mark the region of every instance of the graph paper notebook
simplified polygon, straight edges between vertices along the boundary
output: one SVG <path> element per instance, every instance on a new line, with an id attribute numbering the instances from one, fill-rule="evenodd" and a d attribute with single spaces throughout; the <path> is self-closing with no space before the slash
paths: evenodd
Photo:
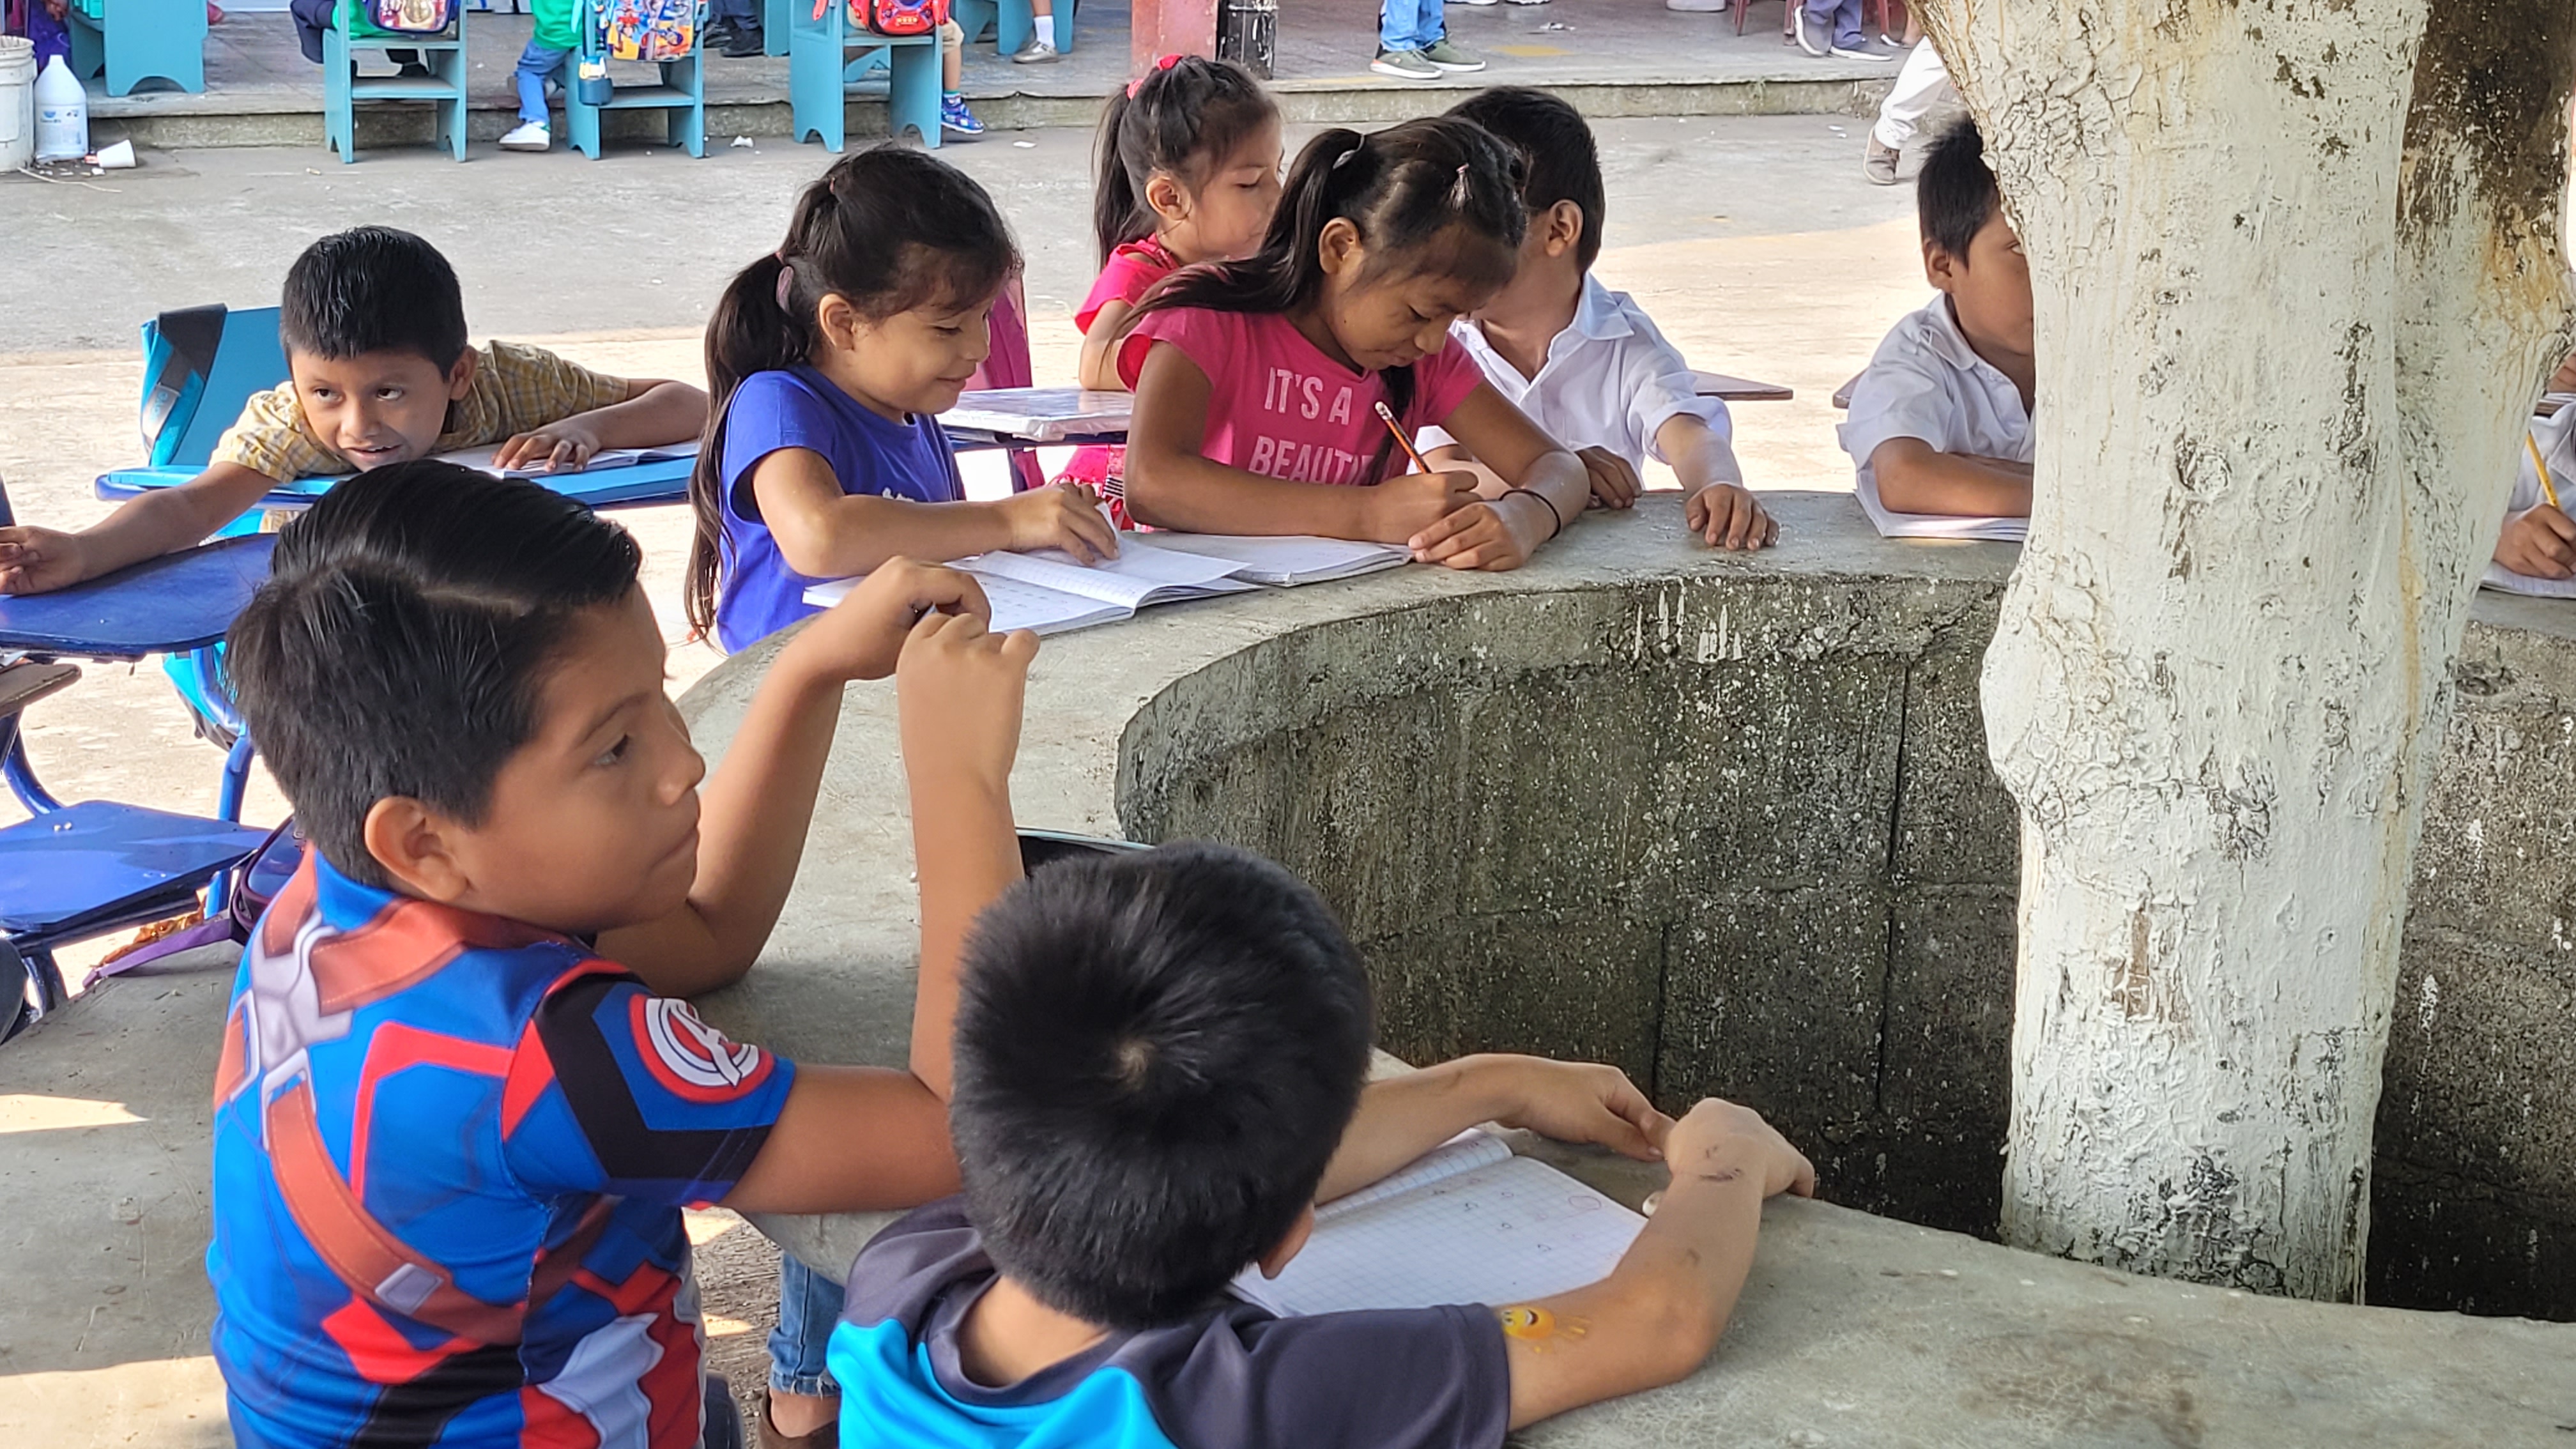
<path id="1" fill-rule="evenodd" d="M 1607 1277 L 1644 1225 L 1643 1218 L 1547 1164 L 1514 1155 L 1501 1137 L 1472 1130 L 1371 1187 L 1319 1208 L 1312 1238 L 1276 1280 L 1248 1268 L 1232 1285 L 1236 1295 L 1284 1316 L 1453 1304 L 1509 1305 L 1568 1291 Z"/>

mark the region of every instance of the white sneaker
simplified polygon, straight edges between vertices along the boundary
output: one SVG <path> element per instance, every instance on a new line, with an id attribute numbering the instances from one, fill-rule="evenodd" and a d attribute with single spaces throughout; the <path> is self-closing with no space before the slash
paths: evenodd
<path id="1" fill-rule="evenodd" d="M 1729 7 L 1729 0 L 1664 0 L 1664 6 L 1669 11 L 1684 13 L 1724 13 Z"/>
<path id="2" fill-rule="evenodd" d="M 1025 65 L 1054 63 L 1061 59 L 1061 55 L 1050 38 L 1044 35 L 1035 35 L 1027 46 L 1010 57 L 1013 63 Z"/>
<path id="3" fill-rule="evenodd" d="M 1481 8 L 1489 7 L 1499 4 L 1502 0 L 1461 0 L 1461 2 L 1472 7 Z"/>
<path id="4" fill-rule="evenodd" d="M 503 150 L 534 152 L 543 152 L 550 149 L 552 135 L 547 124 L 524 122 L 500 139 L 499 145 Z"/>
<path id="5" fill-rule="evenodd" d="M 1548 0 L 1510 0 L 1511 3 L 1518 5 L 1534 5 L 1548 3 Z"/>

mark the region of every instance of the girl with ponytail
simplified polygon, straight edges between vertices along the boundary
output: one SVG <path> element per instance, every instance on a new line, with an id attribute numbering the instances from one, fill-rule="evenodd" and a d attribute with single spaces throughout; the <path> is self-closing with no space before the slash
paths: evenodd
<path id="1" fill-rule="evenodd" d="M 784 244 L 736 275 L 707 327 L 706 358 L 713 410 L 690 490 L 696 521 L 685 600 L 690 623 L 731 653 L 815 611 L 802 596 L 816 580 L 867 573 L 896 556 L 939 562 L 997 549 L 1062 548 L 1087 562 L 1116 553 L 1115 536 L 1085 489 L 1045 488 L 997 502 L 965 502 L 958 469 L 936 415 L 951 407 L 990 350 L 988 318 L 1020 255 L 985 190 L 963 174 L 923 153 L 888 145 L 842 158 L 799 196 Z"/>
<path id="2" fill-rule="evenodd" d="M 1460 568 L 1514 568 L 1581 514 L 1590 493 L 1584 466 L 1495 391 L 1447 329 L 1511 280 L 1527 222 L 1518 156 L 1473 123 L 1444 116 L 1408 122 L 1369 136 L 1340 129 L 1319 134 L 1299 155 L 1259 250 L 1244 260 L 1177 271 L 1146 295 L 1115 355 L 1119 377 L 1137 393 L 1124 474 L 1127 505 L 1142 523 L 1211 533 L 1320 535 L 1407 544 L 1418 560 Z M 1493 472 L 1406 473 L 1407 456 L 1374 410 L 1383 402 L 1409 433 L 1435 425 L 1470 449 Z"/>
<path id="3" fill-rule="evenodd" d="M 1231 62 L 1169 55 L 1107 104 L 1098 138 L 1093 217 L 1103 269 L 1074 319 L 1085 336 L 1080 358 L 1080 382 L 1088 389 L 1125 390 L 1113 353 L 1130 315 L 1149 288 L 1183 266 L 1248 258 L 1259 246 L 1279 201 L 1282 138 L 1277 107 L 1247 70 Z M 1097 445 L 1077 451 L 1059 478 L 1101 490 L 1122 526 L 1128 521 L 1120 498 L 1124 449 Z"/>

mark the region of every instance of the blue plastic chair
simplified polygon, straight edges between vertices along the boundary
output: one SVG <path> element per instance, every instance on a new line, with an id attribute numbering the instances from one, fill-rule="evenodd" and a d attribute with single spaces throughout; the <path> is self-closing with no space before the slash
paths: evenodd
<path id="1" fill-rule="evenodd" d="M 204 0 L 73 0 L 66 13 L 71 71 L 82 80 L 101 78 L 108 96 L 124 97 L 146 80 L 164 80 L 187 94 L 205 91 L 203 47 L 208 30 Z"/>
<path id="2" fill-rule="evenodd" d="M 324 32 L 325 142 L 339 152 L 345 164 L 355 162 L 355 114 L 357 102 L 432 102 L 436 108 L 439 140 L 459 162 L 465 159 L 467 139 L 467 103 L 466 11 L 462 3 L 454 6 L 451 30 L 443 35 L 355 35 L 356 8 L 352 0 L 336 0 L 332 26 Z M 354 51 L 414 50 L 431 73 L 424 77 L 360 77 L 356 72 Z"/>
<path id="3" fill-rule="evenodd" d="M 583 104 L 577 77 L 582 60 L 606 60 L 604 28 L 613 0 L 582 0 L 586 13 L 573 66 L 574 81 L 565 88 L 564 105 L 570 145 L 597 161 L 601 153 L 601 112 L 615 110 L 658 109 L 665 112 L 667 144 L 700 159 L 705 153 L 704 96 L 704 31 L 707 6 L 700 4 L 691 52 L 681 60 L 658 62 L 660 84 L 646 86 L 616 85 L 606 106 Z"/>
<path id="4" fill-rule="evenodd" d="M 242 539 L 173 555 L 59 593 L 0 601 L 0 649 L 25 655 L 0 671 L 0 775 L 32 818 L 0 831 L 0 968 L 14 967 L 25 981 L 0 1007 L 0 1039 L 59 1006 L 66 992 L 54 953 L 63 946 L 187 912 L 202 888 L 221 909 L 221 878 L 260 847 L 268 833 L 237 823 L 252 745 L 245 735 L 230 750 L 217 820 L 105 801 L 64 803 L 44 788 L 28 760 L 18 722 L 29 704 L 77 679 L 77 671 L 50 667 L 66 656 L 118 660 L 202 646 L 220 635 L 266 573 L 269 539 Z M 4 487 L 0 489 L 0 525 L 11 520 Z"/>
<path id="5" fill-rule="evenodd" d="M 907 126 L 917 132 L 928 149 L 940 146 L 941 55 L 938 34 L 889 38 L 850 28 L 846 0 L 829 0 L 818 19 L 804 0 L 790 0 L 788 47 L 793 140 L 819 139 L 828 151 L 839 154 L 845 146 L 845 112 L 848 89 L 882 53 L 889 70 L 889 134 L 900 138 Z"/>

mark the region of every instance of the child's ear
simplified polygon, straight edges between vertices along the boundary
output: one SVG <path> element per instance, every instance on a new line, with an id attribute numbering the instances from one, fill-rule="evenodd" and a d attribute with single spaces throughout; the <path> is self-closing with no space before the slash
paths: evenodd
<path id="1" fill-rule="evenodd" d="M 1565 200 L 1554 204 L 1543 217 L 1545 252 L 1552 257 L 1565 255 L 1577 249 L 1584 232 L 1584 216 L 1581 207 L 1573 201 Z"/>
<path id="2" fill-rule="evenodd" d="M 1922 244 L 1926 276 L 1930 284 L 1945 293 L 1954 289 L 1959 273 L 1965 269 L 1959 259 L 1931 239 L 1926 239 Z"/>
<path id="3" fill-rule="evenodd" d="M 460 899 L 473 885 L 448 836 L 453 824 L 412 797 L 385 797 L 371 807 L 362 825 L 362 838 L 369 853 L 400 892 L 418 898 L 447 903 Z"/>
<path id="4" fill-rule="evenodd" d="M 1345 218 L 1335 217 L 1322 228 L 1317 244 L 1319 262 L 1325 274 L 1336 277 L 1356 276 L 1363 246 L 1357 229 Z"/>
<path id="5" fill-rule="evenodd" d="M 1276 1279 L 1310 1239 L 1316 1223 L 1314 1208 L 1310 1203 L 1303 1209 L 1279 1243 L 1256 1261 L 1265 1279 Z"/>
<path id="6" fill-rule="evenodd" d="M 1146 204 L 1163 223 L 1172 224 L 1186 219 L 1189 212 L 1188 195 L 1175 177 L 1158 170 L 1150 174 L 1143 195 Z"/>
<path id="7" fill-rule="evenodd" d="M 447 379 L 450 401 L 460 401 L 467 395 L 476 374 L 478 359 L 474 350 L 469 346 L 458 357 L 448 370 Z"/>

